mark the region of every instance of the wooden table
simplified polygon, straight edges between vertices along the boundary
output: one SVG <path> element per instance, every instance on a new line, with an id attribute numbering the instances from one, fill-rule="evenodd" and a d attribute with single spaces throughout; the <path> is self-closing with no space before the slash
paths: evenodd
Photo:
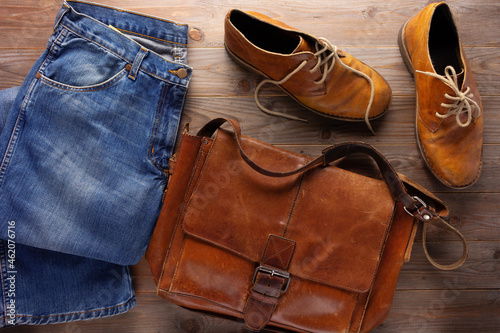
<path id="1" fill-rule="evenodd" d="M 397 34 L 402 24 L 429 2 L 420 0 L 365 0 L 253 1 L 181 0 L 99 0 L 105 4 L 190 24 L 190 35 L 188 61 L 194 69 L 182 123 L 190 122 L 193 132 L 211 118 L 225 116 L 236 118 L 241 122 L 244 134 L 298 152 L 317 154 L 326 146 L 350 140 L 360 140 L 372 144 L 382 151 L 398 170 L 434 192 L 451 207 L 451 221 L 464 234 L 470 245 L 470 257 L 460 270 L 448 272 L 436 270 L 425 260 L 418 236 L 413 250 L 411 262 L 403 267 L 392 309 L 387 319 L 375 332 L 500 332 L 500 111 L 500 2 L 496 0 L 476 0 L 448 1 L 455 16 L 464 47 L 482 95 L 485 122 L 483 174 L 477 184 L 464 190 L 452 190 L 440 184 L 427 169 L 418 151 L 414 133 L 415 111 L 414 82 L 404 66 L 397 45 Z M 260 112 L 254 103 L 253 92 L 261 78 L 240 67 L 230 60 L 223 47 L 223 18 L 230 7 L 261 12 L 311 34 L 326 37 L 334 44 L 369 64 L 382 74 L 393 88 L 393 101 L 388 113 L 382 119 L 372 122 L 377 135 L 373 137 L 363 123 L 357 124 L 329 120 L 306 111 L 277 89 L 264 87 L 262 102 L 274 109 L 282 110 L 310 120 L 305 123 L 270 117 Z M 143 260 L 131 269 L 138 305 L 127 313 L 115 317 L 57 325 L 13 327 L 7 330 L 14 332 L 245 332 L 242 323 L 180 308 L 157 297 L 147 263 Z M 51 32 L 53 21 L 63 1 L 47 0 L 1 0 L 0 8 L 0 89 L 19 85 L 45 46 Z M 445 255 L 459 255 L 461 245 L 450 237 L 439 232 L 433 232 L 429 235 L 432 249 Z"/>

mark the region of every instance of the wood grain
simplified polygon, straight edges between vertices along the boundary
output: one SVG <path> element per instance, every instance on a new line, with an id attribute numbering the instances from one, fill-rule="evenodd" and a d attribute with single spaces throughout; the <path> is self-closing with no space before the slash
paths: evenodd
<path id="1" fill-rule="evenodd" d="M 240 67 L 227 54 L 224 48 L 217 47 L 208 49 L 194 48 L 189 50 L 188 59 L 188 64 L 194 68 L 194 74 L 189 89 L 190 97 L 216 97 L 239 96 L 253 97 L 255 88 L 263 77 Z M 389 83 L 393 91 L 394 96 L 414 94 L 414 84 L 412 78 L 405 68 L 395 41 L 393 47 L 373 47 L 369 48 L 356 46 L 349 47 L 344 50 L 375 68 Z M 482 96 L 490 96 L 499 94 L 496 88 L 500 83 L 500 55 L 492 47 L 472 47 L 465 50 Z M 30 68 L 43 51 L 43 48 L 0 49 L 0 56 L 5 62 L 5 67 L 0 67 L 0 75 L 5 78 L 0 84 L 0 89 L 20 84 Z M 285 95 L 282 91 L 272 85 L 266 85 L 262 90 L 261 95 L 267 96 Z M 206 82 L 212 83 L 208 86 Z"/>
<path id="2" fill-rule="evenodd" d="M 404 22 L 431 1 L 425 0 L 380 1 L 376 0 L 312 0 L 308 1 L 288 0 L 223 1 L 209 0 L 98 0 L 103 4 L 188 23 L 194 31 L 189 41 L 188 62 L 194 69 L 181 126 L 189 122 L 193 133 L 210 119 L 223 116 L 238 119 L 245 135 L 297 152 L 318 155 L 324 147 L 341 142 L 359 140 L 372 144 L 384 154 L 396 169 L 436 193 L 451 208 L 450 220 L 464 235 L 469 242 L 470 255 L 463 267 L 456 271 L 447 272 L 435 270 L 426 260 L 421 247 L 421 235 L 417 235 L 410 262 L 403 266 L 389 318 L 373 332 L 500 332 L 500 115 L 498 108 L 500 101 L 500 2 L 496 0 L 448 0 L 456 20 L 463 45 L 482 97 L 485 119 L 483 172 L 478 183 L 464 190 L 452 190 L 439 183 L 426 167 L 416 145 L 414 132 L 415 114 L 414 81 L 403 64 L 397 45 L 397 33 Z M 386 115 L 372 123 L 377 135 L 371 135 L 364 123 L 347 123 L 318 116 L 304 109 L 275 87 L 265 86 L 261 94 L 261 102 L 272 109 L 306 118 L 308 124 L 268 116 L 259 111 L 253 98 L 255 88 L 262 78 L 231 61 L 223 47 L 223 19 L 230 8 L 253 10 L 270 16 L 308 33 L 328 38 L 331 42 L 372 66 L 386 78 L 393 90 L 393 101 Z M 154 283 L 145 259 L 131 268 L 138 306 L 123 315 L 107 318 L 56 325 L 14 327 L 5 330 L 11 332 L 140 332 L 166 332 L 171 333 L 194 332 L 248 332 L 239 321 L 196 312 L 176 306 L 156 296 Z M 44 50 L 62 0 L 1 0 L 0 9 L 0 89 L 20 85 L 33 64 Z M 443 261 L 460 255 L 460 244 L 451 235 L 432 229 L 428 233 L 429 250 Z M 355 155 L 339 164 L 343 167 L 356 165 L 356 170 L 363 173 L 372 170 L 373 162 Z"/>
<path id="3" fill-rule="evenodd" d="M 227 11 L 232 8 L 256 11 L 282 21 L 293 27 L 317 36 L 325 37 L 338 46 L 380 46 L 395 45 L 397 33 L 406 20 L 425 6 L 429 1 L 404 0 L 396 2 L 371 0 L 331 1 L 311 0 L 307 2 L 281 0 L 277 1 L 261 0 L 252 1 L 236 0 L 229 3 L 216 1 L 176 0 L 166 2 L 150 0 L 137 2 L 132 0 L 101 0 L 100 3 L 174 20 L 180 23 L 187 23 L 201 32 L 202 36 L 200 41 L 192 41 L 190 47 L 223 47 L 223 35 L 222 22 Z M 500 23 L 496 15 L 500 9 L 500 4 L 496 0 L 478 1 L 472 0 L 460 1 L 448 1 L 453 10 L 464 46 L 474 45 L 500 46 L 497 32 L 500 31 Z M 4 45 L 5 40 L 18 39 L 20 27 L 27 34 L 36 31 L 45 35 L 50 34 L 52 23 L 59 7 L 57 1 L 8 0 L 2 2 L 3 26 L 7 25 L 0 38 L 0 45 Z M 44 41 L 30 36 L 22 36 L 34 43 L 31 47 L 44 46 Z M 18 29 L 7 28 L 12 26 Z"/>
<path id="4" fill-rule="evenodd" d="M 439 333 L 458 332 L 497 332 L 500 324 L 500 292 L 496 290 L 455 290 L 451 281 L 450 287 L 440 290 L 412 290 L 396 292 L 391 311 L 384 323 L 373 331 L 378 333 L 385 332 Z M 24 333 L 62 333 L 77 332 L 81 333 L 110 332 L 130 333 L 141 332 L 190 333 L 194 332 L 213 333 L 229 332 L 234 333 L 250 333 L 239 320 L 228 319 L 179 307 L 150 294 L 141 294 L 137 296 L 138 306 L 124 314 L 114 317 L 82 322 L 34 327 L 25 326 L 5 329 L 9 332 Z M 267 333 L 272 331 L 265 330 L 261 332 Z"/>

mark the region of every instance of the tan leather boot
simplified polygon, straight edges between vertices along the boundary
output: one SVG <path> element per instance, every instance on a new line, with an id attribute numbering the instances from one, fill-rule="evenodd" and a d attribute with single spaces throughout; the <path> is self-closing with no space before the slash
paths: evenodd
<path id="1" fill-rule="evenodd" d="M 416 136 L 421 153 L 426 163 L 435 176 L 444 184 L 453 188 L 463 188 L 474 184 L 480 176 L 482 161 L 483 120 L 480 96 L 462 47 L 450 9 L 446 3 L 440 2 L 429 5 L 405 23 L 400 32 L 399 40 L 400 50 L 406 65 L 415 78 L 416 88 Z"/>
<path id="2" fill-rule="evenodd" d="M 258 93 L 264 83 L 274 83 L 306 108 L 324 116 L 349 121 L 365 121 L 370 128 L 369 121 L 383 115 L 391 102 L 391 90 L 387 82 L 376 71 L 352 56 L 338 49 L 327 40 L 301 32 L 283 23 L 261 14 L 233 9 L 228 12 L 225 21 L 225 45 L 228 53 L 240 63 L 254 71 L 268 77 L 256 87 L 255 96 L 259 109 L 267 113 L 293 119 L 299 118 L 265 109 L 258 100 Z"/>

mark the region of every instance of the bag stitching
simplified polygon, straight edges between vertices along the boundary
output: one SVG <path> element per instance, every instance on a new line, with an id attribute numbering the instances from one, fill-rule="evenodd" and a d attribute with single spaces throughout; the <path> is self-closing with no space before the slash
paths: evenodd
<path id="1" fill-rule="evenodd" d="M 283 233 L 283 237 L 287 236 L 286 235 L 290 224 L 294 215 L 295 209 L 299 194 L 302 189 L 302 186 L 304 178 L 305 172 L 302 172 L 300 178 L 296 193 L 294 199 L 290 208 L 289 217 L 288 215 L 288 220 Z M 308 163 L 308 159 L 306 157 L 306 164 Z"/>
<path id="2" fill-rule="evenodd" d="M 265 262 L 273 257 L 278 256 L 279 259 L 281 263 L 285 269 L 288 269 L 291 259 L 293 255 L 296 244 L 296 242 L 292 240 L 290 240 L 283 238 L 278 237 L 274 235 L 270 235 L 272 241 L 274 246 L 274 254 L 270 254 L 267 258 L 263 258 L 262 262 L 265 263 Z M 294 243 L 289 245 L 285 248 L 283 248 L 279 251 L 276 251 L 277 249 L 275 238 L 278 238 L 290 243 Z M 287 261 L 286 266 L 281 257 L 281 253 L 287 250 L 292 247 L 292 252 L 289 257 Z M 266 247 L 264 251 L 264 254 L 266 254 L 268 248 L 267 244 Z M 269 265 L 274 267 L 276 267 L 273 265 Z"/>
<path id="3" fill-rule="evenodd" d="M 185 232 L 182 227 L 183 221 L 184 216 L 187 202 L 186 203 L 187 197 L 187 191 L 185 197 L 182 202 L 181 205 L 174 230 L 171 237 L 170 243 L 165 255 L 165 258 L 163 262 L 160 276 L 159 281 L 160 282 L 162 281 L 166 265 L 171 253 L 170 252 L 172 248 L 173 243 L 179 227 L 180 226 L 182 234 L 183 240 L 186 236 Z M 188 191 L 192 180 L 192 179 L 198 167 L 200 160 L 204 153 L 202 150 L 198 155 L 194 165 L 193 171 L 188 183 Z M 194 138 L 197 136 L 188 135 Z"/>

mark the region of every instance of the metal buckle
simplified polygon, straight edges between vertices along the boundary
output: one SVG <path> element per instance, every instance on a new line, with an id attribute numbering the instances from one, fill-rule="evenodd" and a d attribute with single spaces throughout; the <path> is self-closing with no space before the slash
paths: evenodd
<path id="1" fill-rule="evenodd" d="M 428 208 L 428 206 L 422 199 L 417 196 L 413 196 L 412 198 L 419 202 L 421 205 L 420 207 L 415 204 L 414 207 L 415 207 L 415 211 L 419 209 L 421 207 Z M 409 215 L 414 216 L 414 213 L 411 213 L 404 205 L 404 209 Z"/>
<path id="2" fill-rule="evenodd" d="M 281 291 L 283 292 L 287 291 L 288 288 L 290 283 L 290 273 L 261 265 L 256 268 L 253 276 L 252 283 L 253 284 L 255 283 L 256 277 L 258 273 L 258 272 L 262 272 L 268 274 L 272 277 L 273 276 L 277 276 L 286 279 L 286 283 L 284 287 L 283 287 Z"/>

